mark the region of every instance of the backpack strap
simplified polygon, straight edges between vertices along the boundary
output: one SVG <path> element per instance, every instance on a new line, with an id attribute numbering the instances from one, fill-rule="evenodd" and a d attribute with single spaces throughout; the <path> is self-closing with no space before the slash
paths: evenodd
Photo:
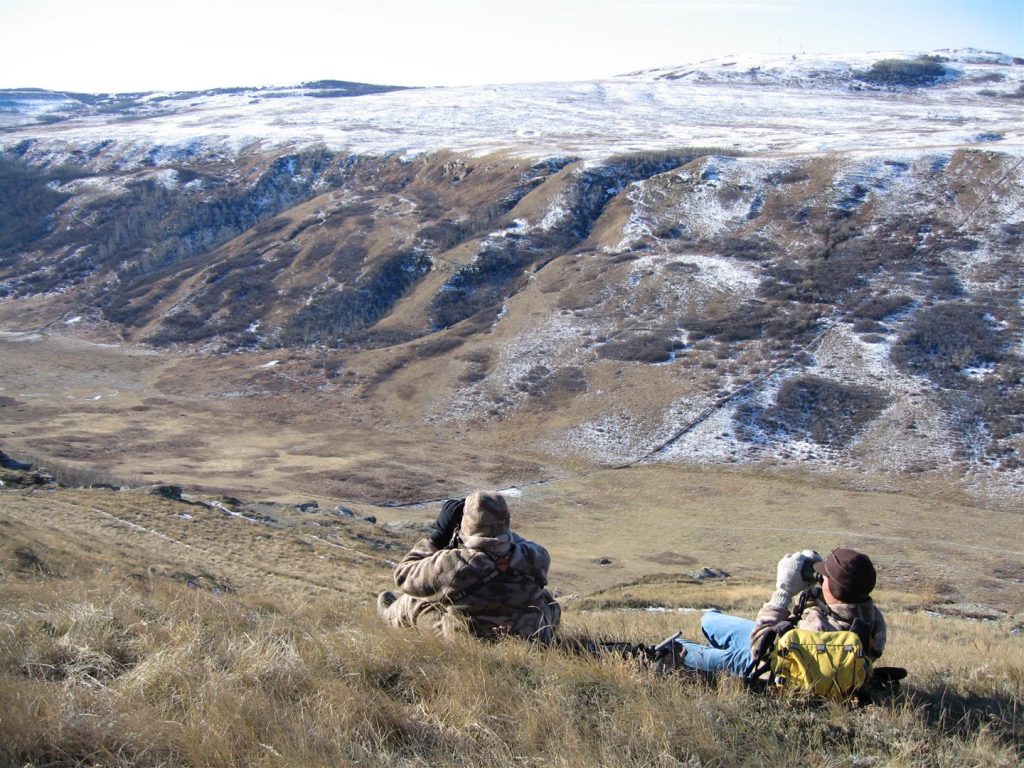
<path id="1" fill-rule="evenodd" d="M 815 586 L 801 592 L 799 596 L 795 607 L 791 615 L 794 625 L 799 621 L 803 614 L 808 603 L 812 601 L 816 601 L 824 604 L 824 600 L 819 600 L 821 597 L 821 590 L 820 586 Z"/>
<path id="2" fill-rule="evenodd" d="M 475 582 L 460 590 L 447 596 L 448 601 L 456 603 L 475 593 L 488 584 L 499 578 L 516 578 L 529 580 L 541 588 L 546 586 L 541 580 L 528 573 L 509 567 L 514 552 L 515 544 L 513 544 L 508 553 L 502 556 L 495 556 L 488 554 L 495 568 Z"/>
<path id="3" fill-rule="evenodd" d="M 765 630 L 754 651 L 751 663 L 744 672 L 743 677 L 748 681 L 754 681 L 771 672 L 771 666 L 770 657 L 778 638 L 797 625 L 803 613 L 808 602 L 814 598 L 816 589 L 820 592 L 820 588 L 816 587 L 802 591 L 799 596 L 795 607 L 788 617 Z"/>
<path id="4" fill-rule="evenodd" d="M 864 654 L 870 658 L 871 641 L 871 637 L 873 633 L 873 623 L 865 621 L 857 615 L 850 623 L 850 631 L 857 635 L 860 640 Z M 826 603 L 823 600 L 821 604 L 828 616 L 840 622 L 847 623 L 848 620 L 843 617 L 836 612 Z"/>
<path id="5" fill-rule="evenodd" d="M 507 554 L 497 557 L 489 555 L 494 562 L 497 571 L 503 576 L 507 578 L 526 580 L 533 582 L 534 584 L 543 589 L 546 585 L 542 580 L 531 574 L 511 567 L 510 563 L 515 552 L 516 545 L 513 542 Z"/>
<path id="6" fill-rule="evenodd" d="M 749 681 L 759 680 L 763 674 L 771 672 L 770 654 L 774 648 L 779 637 L 797 625 L 792 616 L 765 628 L 754 651 L 751 663 L 744 672 L 743 677 Z"/>
<path id="7" fill-rule="evenodd" d="M 496 568 L 481 578 L 477 581 L 458 591 L 447 596 L 447 599 L 452 603 L 457 603 L 466 597 L 476 592 L 502 575 L 503 574 Z"/>

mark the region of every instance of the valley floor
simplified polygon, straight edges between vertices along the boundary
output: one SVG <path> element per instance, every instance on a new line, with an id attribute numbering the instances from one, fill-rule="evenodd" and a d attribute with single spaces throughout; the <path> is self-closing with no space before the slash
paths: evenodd
<path id="1" fill-rule="evenodd" d="M 762 580 L 782 553 L 809 546 L 824 552 L 842 544 L 869 551 L 882 570 L 881 586 L 917 604 L 955 615 L 970 615 L 978 605 L 1005 617 L 1024 609 L 1024 539 L 1019 508 L 1004 501 L 967 497 L 935 475 L 915 479 L 848 475 L 817 476 L 763 467 L 699 467 L 673 463 L 641 464 L 614 469 L 563 456 L 516 453 L 514 434 L 496 426 L 473 430 L 411 420 L 373 400 L 322 392 L 260 356 L 184 357 L 61 336 L 6 333 L 0 340 L 0 420 L 5 431 L 1 448 L 17 459 L 33 459 L 82 483 L 101 481 L 137 486 L 172 482 L 193 493 L 291 505 L 316 500 L 320 512 L 293 516 L 304 532 L 318 535 L 318 526 L 341 524 L 331 512 L 338 504 L 383 524 L 422 523 L 434 516 L 436 500 L 482 488 L 509 489 L 515 526 L 554 553 L 553 581 L 567 594 L 585 594 L 642 578 L 673 577 L 708 566 L 742 579 Z M 161 534 L 195 547 L 203 527 L 168 514 L 157 527 Z M 125 535 L 111 520 L 86 521 L 93 506 L 118 518 L 122 495 L 102 495 L 89 509 L 70 512 L 87 529 L 95 523 Z M 232 392 L 231 385 L 242 379 L 263 389 Z M 288 564 L 293 555 L 283 550 L 272 557 Z M 131 520 L 150 529 L 154 522 Z"/>

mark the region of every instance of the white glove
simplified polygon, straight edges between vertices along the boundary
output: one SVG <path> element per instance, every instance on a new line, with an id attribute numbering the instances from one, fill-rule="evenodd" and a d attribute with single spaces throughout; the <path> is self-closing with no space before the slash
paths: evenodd
<path id="1" fill-rule="evenodd" d="M 786 555 L 780 559 L 777 566 L 776 589 L 794 594 L 802 589 L 804 582 L 801 574 L 804 558 L 800 552 Z"/>
<path id="2" fill-rule="evenodd" d="M 788 554 L 781 558 L 777 566 L 776 590 L 769 602 L 780 607 L 788 607 L 792 596 L 814 583 L 805 581 L 802 574 L 805 562 L 809 560 L 813 562 L 822 559 L 816 551 L 807 549 L 796 553 Z"/>

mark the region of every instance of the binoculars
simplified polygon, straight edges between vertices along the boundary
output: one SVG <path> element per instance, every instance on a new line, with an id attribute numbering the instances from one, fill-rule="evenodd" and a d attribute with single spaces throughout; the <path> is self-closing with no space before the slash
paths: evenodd
<path id="1" fill-rule="evenodd" d="M 814 568 L 815 563 L 820 561 L 807 557 L 803 559 L 801 566 L 801 578 L 808 584 L 812 584 L 821 583 L 822 577 Z"/>

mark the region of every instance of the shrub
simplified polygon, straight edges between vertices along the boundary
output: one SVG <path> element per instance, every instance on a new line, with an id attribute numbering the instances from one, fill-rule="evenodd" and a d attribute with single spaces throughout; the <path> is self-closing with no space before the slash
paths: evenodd
<path id="1" fill-rule="evenodd" d="M 771 319 L 774 307 L 761 303 L 748 303 L 740 307 L 735 311 L 719 317 L 707 317 L 688 320 L 686 324 L 688 328 L 693 328 L 696 333 L 692 338 L 704 338 L 709 336 L 720 342 L 729 343 L 759 338 L 763 335 L 766 323 Z"/>
<path id="2" fill-rule="evenodd" d="M 461 346 L 465 342 L 462 338 L 454 335 L 428 339 L 416 347 L 416 351 L 419 356 L 425 358 L 436 357 L 447 353 Z"/>
<path id="3" fill-rule="evenodd" d="M 147 283 L 124 291 L 112 291 L 101 297 L 100 304 L 104 317 L 110 321 L 130 328 L 143 325 L 149 321 L 153 307 L 157 305 L 178 287 L 176 283 L 167 280 L 156 290 Z"/>
<path id="4" fill-rule="evenodd" d="M 685 346 L 682 342 L 675 338 L 677 332 L 673 331 L 647 332 L 637 334 L 602 344 L 597 349 L 598 356 L 605 359 L 633 362 L 654 363 L 662 363 L 671 360 L 674 352 L 681 349 Z"/>
<path id="5" fill-rule="evenodd" d="M 542 364 L 532 366 L 525 376 L 516 383 L 516 389 L 525 392 L 533 392 L 537 384 L 542 381 L 552 373 L 551 369 Z"/>
<path id="6" fill-rule="evenodd" d="M 45 459 L 33 456 L 32 465 L 52 475 L 56 482 L 63 486 L 79 488 L 97 486 L 128 487 L 137 483 L 136 479 L 125 479 L 101 467 L 85 464 L 77 464 L 55 459 Z"/>
<path id="7" fill-rule="evenodd" d="M 859 319 L 853 324 L 853 329 L 856 333 L 867 334 L 877 334 L 885 332 L 885 327 L 876 321 L 869 319 Z"/>
<path id="8" fill-rule="evenodd" d="M 810 180 L 810 175 L 801 169 L 795 168 L 782 171 L 776 171 L 764 177 L 764 181 L 768 184 L 775 185 L 798 183 Z"/>
<path id="9" fill-rule="evenodd" d="M 724 257 L 733 258 L 749 261 L 761 261 L 778 254 L 779 250 L 778 246 L 766 239 L 757 236 L 745 239 L 734 237 L 727 237 L 715 243 L 714 249 Z"/>
<path id="10" fill-rule="evenodd" d="M 188 343 L 195 342 L 212 337 L 217 331 L 201 316 L 190 310 L 167 316 L 163 321 L 158 332 L 147 339 L 150 343 L 157 345 L 164 345 L 174 343 Z"/>
<path id="11" fill-rule="evenodd" d="M 298 337 L 306 344 L 319 343 L 338 344 L 349 332 L 371 326 L 387 313 L 430 269 L 431 263 L 425 253 L 414 250 L 392 256 L 384 260 L 377 269 L 353 286 L 334 291 L 314 301 L 294 316 L 290 325 L 292 338 Z"/>
<path id="12" fill-rule="evenodd" d="M 447 328 L 484 310 L 489 309 L 496 313 L 499 305 L 518 283 L 529 257 L 521 253 L 515 242 L 506 241 L 498 245 L 489 246 L 482 251 L 472 263 L 462 268 L 447 281 L 438 292 L 431 303 L 430 314 L 432 326 L 436 329 Z"/>
<path id="13" fill-rule="evenodd" d="M 340 283 L 348 282 L 356 279 L 361 273 L 364 263 L 369 255 L 362 237 L 358 236 L 350 239 L 336 248 L 332 256 L 330 271 L 331 276 Z"/>
<path id="14" fill-rule="evenodd" d="M 356 218 L 369 216 L 373 214 L 376 209 L 372 204 L 363 202 L 357 202 L 345 205 L 333 211 L 331 215 L 323 222 L 323 226 L 332 229 L 340 228 L 346 225 L 350 218 Z"/>
<path id="15" fill-rule="evenodd" d="M 926 86 L 934 83 L 946 75 L 946 70 L 939 59 L 929 56 L 921 56 L 911 60 L 895 59 L 887 59 L 876 61 L 869 70 L 855 71 L 854 77 L 865 82 L 889 86 Z"/>
<path id="16" fill-rule="evenodd" d="M 375 269 L 351 286 L 347 285 L 318 297 L 307 306 L 293 316 L 281 341 L 282 345 L 296 344 L 338 344 L 352 332 L 372 325 L 385 315 L 431 267 L 430 259 L 420 250 L 410 250 L 384 259 Z"/>
<path id="17" fill-rule="evenodd" d="M 1023 364 L 1018 360 L 1010 361 L 984 380 L 971 383 L 970 390 L 972 397 L 966 402 L 967 406 L 964 410 L 967 419 L 975 419 L 983 423 L 993 443 L 1011 438 L 1024 432 L 1024 427 L 1021 423 L 1020 414 L 1024 413 L 1024 392 L 1020 385 Z"/>
<path id="18" fill-rule="evenodd" d="M 672 149 L 643 151 L 619 154 L 606 159 L 605 164 L 609 166 L 617 166 L 629 168 L 631 172 L 647 177 L 693 161 L 698 158 L 711 156 L 726 157 L 744 157 L 747 153 L 730 147 L 714 146 L 686 146 Z"/>
<path id="19" fill-rule="evenodd" d="M 999 361 L 1003 356 L 1004 339 L 994 327 L 987 308 L 968 304 L 948 303 L 920 310 L 914 317 L 909 329 L 893 346 L 890 355 L 895 364 L 909 373 L 925 376 L 939 384 L 945 385 L 953 382 L 955 374 L 964 368 Z"/>
<path id="20" fill-rule="evenodd" d="M 571 366 L 565 368 L 561 368 L 557 370 L 543 382 L 541 390 L 538 395 L 556 396 L 563 395 L 573 395 L 587 392 L 587 380 L 584 370 L 579 367 Z"/>
<path id="21" fill-rule="evenodd" d="M 380 349 L 405 344 L 416 339 L 417 335 L 408 330 L 391 328 L 387 329 L 371 329 L 355 330 L 348 334 L 345 341 L 349 344 L 368 349 Z"/>
<path id="22" fill-rule="evenodd" d="M 458 382 L 469 385 L 474 384 L 484 380 L 487 376 L 486 370 L 476 367 L 472 367 L 458 376 Z"/>
<path id="23" fill-rule="evenodd" d="M 445 219 L 421 228 L 417 233 L 416 237 L 440 251 L 448 250 L 469 237 L 471 233 L 466 224 Z"/>
<path id="24" fill-rule="evenodd" d="M 228 183 L 229 168 L 221 179 L 210 175 L 209 168 L 194 172 L 204 179 L 201 189 L 167 188 L 151 180 L 129 182 L 126 194 L 104 196 L 82 206 L 77 227 L 50 230 L 49 222 L 54 210 L 66 197 L 45 186 L 45 182 L 83 174 L 75 169 L 21 169 L 19 179 L 5 179 L 0 185 L 0 195 L 10 190 L 16 194 L 15 205 L 1 204 L 5 214 L 0 220 L 0 239 L 4 232 L 13 236 L 10 247 L 45 238 L 40 244 L 52 252 L 62 248 L 75 249 L 84 245 L 87 259 L 72 271 L 36 269 L 45 288 L 56 287 L 66 274 L 74 274 L 78 280 L 102 269 L 117 273 L 118 281 L 104 283 L 103 291 L 129 290 L 137 283 L 144 282 L 167 267 L 210 250 L 250 229 L 265 224 L 249 236 L 269 238 L 293 224 L 289 218 L 275 216 L 310 196 L 329 168 L 332 155 L 322 150 L 311 150 L 273 159 L 265 172 L 244 184 Z M 179 174 L 188 175 L 188 169 L 177 168 Z M 7 208 L 19 213 L 8 217 Z"/>
<path id="25" fill-rule="evenodd" d="M 848 444 L 859 430 L 879 414 L 888 401 L 880 390 L 869 387 L 846 385 L 819 377 L 809 376 L 786 380 L 780 388 L 774 405 L 763 410 L 750 403 L 738 409 L 736 419 L 740 426 L 740 433 L 745 439 L 756 441 L 767 435 L 769 439 L 777 435 L 811 439 L 819 444 L 839 448 Z"/>
<path id="26" fill-rule="evenodd" d="M 861 321 L 880 321 L 898 313 L 912 304 L 913 300 L 908 296 L 900 294 L 890 295 L 881 295 L 869 294 L 853 308 L 853 315 Z"/>
<path id="27" fill-rule="evenodd" d="M 916 232 L 916 227 L 909 232 L 897 231 L 892 235 L 863 237 L 857 224 L 849 219 L 831 223 L 823 235 L 826 239 L 825 246 L 813 253 L 801 263 L 780 260 L 768 268 L 771 279 L 762 281 L 758 294 L 764 298 L 813 303 L 842 304 L 847 300 L 856 301 L 861 300 L 868 289 L 870 278 L 880 271 L 903 273 L 918 272 L 922 270 L 925 257 L 915 251 L 912 238 Z"/>
<path id="28" fill-rule="evenodd" d="M 18 253 L 48 233 L 52 227 L 54 214 L 59 206 L 71 196 L 52 189 L 46 185 L 55 177 L 55 173 L 33 168 L 23 161 L 0 153 L 0 211 L 4 211 L 0 219 L 0 266 L 12 266 Z"/>

